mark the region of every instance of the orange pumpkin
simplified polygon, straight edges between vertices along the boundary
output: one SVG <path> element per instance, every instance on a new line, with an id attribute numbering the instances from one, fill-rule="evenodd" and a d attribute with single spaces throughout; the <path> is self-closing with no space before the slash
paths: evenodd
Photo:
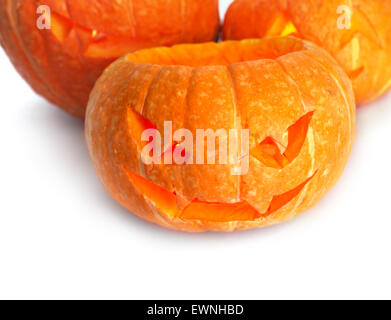
<path id="1" fill-rule="evenodd" d="M 354 133 L 355 119 L 354 95 L 348 77 L 333 59 L 322 49 L 310 43 L 292 37 L 173 46 L 142 50 L 119 59 L 106 70 L 92 91 L 86 114 L 86 135 L 88 147 L 100 179 L 110 194 L 128 209 L 143 218 L 168 228 L 190 231 L 229 231 L 271 225 L 290 219 L 316 203 L 336 182 L 343 170 L 350 152 Z M 171 121 L 173 130 L 187 129 L 195 137 L 200 129 L 222 130 L 237 132 L 248 129 L 248 174 L 232 174 L 236 162 L 205 164 L 169 164 L 159 163 L 145 164 L 141 153 L 147 143 L 141 139 L 144 131 L 154 127 L 159 133 L 163 132 L 167 121 Z M 179 137 L 173 144 L 167 144 L 161 151 L 171 152 L 177 143 L 183 143 Z M 216 138 L 215 151 L 224 143 Z M 201 150 L 185 150 L 194 155 Z"/>
<path id="2" fill-rule="evenodd" d="M 103 0 L 99 1 L 77 0 L 1 0 L 0 5 L 0 42 L 18 71 L 28 82 L 36 92 L 75 116 L 84 117 L 89 94 L 96 80 L 108 65 L 122 55 L 143 48 L 184 43 L 210 41 L 216 38 L 219 26 L 218 0 L 127 0 L 121 1 Z M 45 29 L 38 29 L 38 22 Z M 50 11 L 45 9 L 44 5 L 49 6 Z"/>
<path id="3" fill-rule="evenodd" d="M 323 47 L 332 54 L 342 66 L 352 81 L 357 103 L 362 104 L 376 99 L 391 88 L 391 0 L 329 0 L 325 1 L 317 0 L 236 0 L 229 9 L 226 15 L 223 33 L 224 39 L 238 40 L 248 38 L 294 34 L 300 37 L 314 42 Z"/>

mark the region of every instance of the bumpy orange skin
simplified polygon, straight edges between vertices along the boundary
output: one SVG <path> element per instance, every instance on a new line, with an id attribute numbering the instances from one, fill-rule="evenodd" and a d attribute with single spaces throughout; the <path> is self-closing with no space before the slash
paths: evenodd
<path id="1" fill-rule="evenodd" d="M 0 0 L 0 42 L 16 68 L 36 92 L 75 116 L 84 117 L 89 94 L 95 82 L 105 68 L 121 55 L 144 48 L 186 43 L 210 41 L 216 38 L 219 26 L 218 0 L 122 0 L 104 0 L 100 1 L 78 0 Z M 38 30 L 36 23 L 39 16 L 37 9 L 39 5 L 49 5 L 52 16 L 52 30 Z"/>
<path id="2" fill-rule="evenodd" d="M 121 58 L 110 66 L 103 74 L 92 91 L 86 114 L 86 137 L 89 150 L 98 174 L 108 192 L 125 207 L 142 218 L 168 228 L 187 231 L 230 231 L 272 225 L 292 218 L 313 205 L 334 185 L 342 173 L 350 152 L 354 134 L 355 120 L 354 94 L 348 77 L 335 61 L 327 52 L 313 44 L 291 37 L 190 45 L 178 45 L 171 48 L 159 48 L 142 50 Z M 250 148 L 249 172 L 241 176 L 231 175 L 232 164 L 195 165 L 145 165 L 141 158 L 141 127 L 146 123 L 154 124 L 163 136 L 164 121 L 172 121 L 174 130 L 186 128 L 196 136 L 195 129 L 232 129 L 249 128 Z M 265 161 L 254 152 L 268 136 L 285 145 L 291 145 L 286 134 L 289 127 L 311 117 L 301 145 L 296 155 L 279 168 Z"/>
<path id="3" fill-rule="evenodd" d="M 222 37 L 227 40 L 236 40 L 286 34 L 296 29 L 296 35 L 305 39 L 312 41 L 326 49 L 342 66 L 352 81 L 357 103 L 362 104 L 377 99 L 391 88 L 391 0 L 278 0 L 236 0 L 231 6 L 226 14 Z M 351 24 L 345 24 L 345 17 L 350 17 Z M 352 15 L 345 13 L 348 7 Z M 344 29 L 345 25 L 350 29 Z"/>

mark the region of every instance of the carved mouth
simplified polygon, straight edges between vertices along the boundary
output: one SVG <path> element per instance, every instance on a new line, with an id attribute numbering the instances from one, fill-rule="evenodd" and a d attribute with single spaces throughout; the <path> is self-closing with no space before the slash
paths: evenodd
<path id="1" fill-rule="evenodd" d="M 182 210 L 178 205 L 178 197 L 175 192 L 171 192 L 153 183 L 128 169 L 124 166 L 124 170 L 127 175 L 130 182 L 141 195 L 152 202 L 157 209 L 173 217 L 188 220 L 197 220 L 213 222 L 252 221 L 267 217 L 276 212 L 291 202 L 294 198 L 298 196 L 316 175 L 317 171 L 300 185 L 293 189 L 280 195 L 274 196 L 269 206 L 268 210 L 264 213 L 259 212 L 245 201 L 234 203 L 217 203 L 201 201 L 196 199 L 192 201 Z"/>

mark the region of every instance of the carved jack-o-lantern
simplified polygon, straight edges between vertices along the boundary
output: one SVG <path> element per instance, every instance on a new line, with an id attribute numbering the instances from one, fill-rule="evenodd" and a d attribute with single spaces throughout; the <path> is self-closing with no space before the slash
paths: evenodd
<path id="1" fill-rule="evenodd" d="M 91 95 L 86 116 L 86 134 L 88 147 L 98 173 L 106 189 L 122 204 L 140 217 L 169 228 L 191 231 L 217 230 L 226 231 L 271 225 L 291 218 L 313 205 L 334 185 L 341 174 L 348 159 L 354 134 L 355 116 L 354 96 L 349 79 L 340 67 L 325 51 L 310 43 L 295 38 L 288 37 L 191 45 L 178 45 L 171 48 L 156 48 L 139 51 L 121 58 L 109 67 L 98 81 Z M 242 174 L 233 174 L 235 162 L 208 164 L 189 163 L 179 164 L 156 163 L 145 164 L 142 151 L 149 142 L 143 140 L 143 133 L 152 128 L 163 135 L 167 121 L 171 122 L 173 131 L 185 129 L 196 137 L 199 129 L 228 132 L 248 130 L 248 155 L 248 169 Z M 174 152 L 182 141 L 177 140 L 161 149 L 163 153 Z M 194 143 L 194 150 L 180 150 L 180 154 L 188 152 L 194 155 L 199 151 Z M 222 143 L 216 136 L 215 151 L 219 150 Z"/>
<path id="2" fill-rule="evenodd" d="M 122 1 L 104 0 L 99 1 L 79 0 L 2 0 L 0 4 L 0 42 L 19 72 L 39 94 L 76 116 L 84 117 L 89 94 L 96 80 L 107 66 L 121 55 L 143 48 L 181 43 L 210 41 L 216 38 L 219 25 L 218 0 L 126 0 Z"/>
<path id="3" fill-rule="evenodd" d="M 225 40 L 236 40 L 272 36 L 293 34 L 318 44 L 330 52 L 342 66 L 352 81 L 357 103 L 361 104 L 376 99 L 391 88 L 391 0 L 329 0 L 325 1 L 317 0 L 235 0 L 227 12 L 224 25 L 223 36 Z"/>

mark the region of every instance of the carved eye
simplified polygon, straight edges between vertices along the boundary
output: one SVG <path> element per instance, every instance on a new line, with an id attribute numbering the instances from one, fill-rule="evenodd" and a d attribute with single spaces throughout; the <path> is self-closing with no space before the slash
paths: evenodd
<path id="1" fill-rule="evenodd" d="M 139 113 L 132 107 L 134 106 L 130 106 L 128 107 L 127 118 L 130 129 L 130 133 L 135 142 L 141 142 L 141 136 L 144 131 L 150 129 L 157 129 L 157 126 L 150 121 Z"/>
<path id="2" fill-rule="evenodd" d="M 131 132 L 130 133 L 134 141 L 141 144 L 141 136 L 144 131 L 150 129 L 157 129 L 157 126 L 150 121 L 139 113 L 131 106 L 129 106 L 128 111 L 128 122 L 131 128 Z M 179 153 L 183 157 L 187 156 L 185 148 L 184 150 L 179 143 L 174 141 L 171 146 L 166 146 L 166 149 L 162 153 L 162 163 L 164 157 L 166 153 L 171 153 L 171 158 L 175 153 Z M 150 142 L 152 141 L 153 137 L 150 137 Z"/>
<path id="3" fill-rule="evenodd" d="M 94 58 L 105 57 L 103 58 L 118 57 L 126 53 L 150 46 L 149 44 L 143 41 L 133 39 L 130 37 L 124 37 L 109 35 L 107 35 L 95 29 L 90 29 L 80 25 L 74 21 L 55 12 L 51 12 L 51 31 L 57 40 L 74 49 L 79 45 L 78 41 L 82 40 L 83 44 L 82 50 L 84 51 L 84 56 Z M 67 40 L 73 30 L 77 31 L 79 40 L 75 38 L 68 43 Z"/>
<path id="4" fill-rule="evenodd" d="M 353 80 L 357 79 L 359 76 L 365 72 L 365 66 L 360 63 L 360 43 L 357 37 L 359 34 L 365 37 L 373 43 L 377 45 L 380 49 L 384 49 L 384 45 L 377 31 L 374 27 L 369 18 L 359 7 L 353 6 L 351 18 L 350 28 L 344 30 L 344 34 L 341 40 L 340 50 L 343 50 L 347 45 L 352 44 L 352 64 L 351 69 L 348 73 L 349 78 Z"/>
<path id="5" fill-rule="evenodd" d="M 288 128 L 288 144 L 282 154 L 276 141 L 271 137 L 266 138 L 257 146 L 251 151 L 252 155 L 266 166 L 278 169 L 281 169 L 292 163 L 299 154 L 305 142 L 308 133 L 309 125 L 314 113 L 313 110 L 302 117 L 294 124 Z"/>

